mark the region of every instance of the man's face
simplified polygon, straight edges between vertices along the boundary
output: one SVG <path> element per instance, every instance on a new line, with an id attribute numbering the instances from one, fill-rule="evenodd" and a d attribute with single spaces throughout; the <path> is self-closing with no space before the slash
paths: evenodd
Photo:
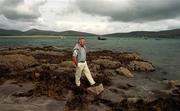
<path id="1" fill-rule="evenodd" d="M 85 41 L 85 39 L 80 39 L 79 42 L 80 45 L 83 46 L 86 44 Z"/>

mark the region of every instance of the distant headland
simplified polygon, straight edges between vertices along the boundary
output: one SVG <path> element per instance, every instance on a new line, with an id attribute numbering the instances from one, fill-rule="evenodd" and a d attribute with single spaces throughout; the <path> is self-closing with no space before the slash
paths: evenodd
<path id="1" fill-rule="evenodd" d="M 58 31 L 43 30 L 37 29 L 31 29 L 26 31 L 14 30 L 0 29 L 0 36 L 31 36 L 38 35 L 55 36 L 98 36 L 98 34 L 83 32 L 70 30 L 58 32 Z M 124 33 L 118 33 L 102 34 L 101 36 L 119 37 L 164 37 L 169 38 L 180 37 L 180 29 L 175 29 L 171 30 L 155 31 L 136 31 Z"/>

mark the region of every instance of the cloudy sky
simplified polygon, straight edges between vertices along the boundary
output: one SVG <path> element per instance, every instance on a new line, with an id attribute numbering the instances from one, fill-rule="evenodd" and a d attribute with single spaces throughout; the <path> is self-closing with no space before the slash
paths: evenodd
<path id="1" fill-rule="evenodd" d="M 154 31 L 171 29 L 180 28 L 180 0 L 0 0 L 0 28 L 9 29 L 27 30 L 29 29 L 36 28 L 46 30 L 53 30 L 57 31 L 72 30 L 88 32 L 99 34 L 111 33 L 116 32 L 124 32 L 145 30 L 148 31 Z"/>

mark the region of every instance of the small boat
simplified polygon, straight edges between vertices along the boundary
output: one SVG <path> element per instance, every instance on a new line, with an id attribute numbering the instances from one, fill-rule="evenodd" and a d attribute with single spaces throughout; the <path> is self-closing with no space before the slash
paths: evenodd
<path id="1" fill-rule="evenodd" d="M 155 38 L 155 40 L 162 40 L 159 38 Z"/>
<path id="2" fill-rule="evenodd" d="M 100 36 L 96 37 L 99 39 L 97 40 L 107 40 L 107 38 L 103 38 Z"/>

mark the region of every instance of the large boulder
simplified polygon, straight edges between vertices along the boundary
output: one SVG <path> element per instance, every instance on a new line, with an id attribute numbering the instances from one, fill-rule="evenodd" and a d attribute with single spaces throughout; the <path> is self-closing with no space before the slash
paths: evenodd
<path id="1" fill-rule="evenodd" d="M 151 63 L 142 61 L 132 61 L 128 64 L 128 68 L 131 70 L 138 71 L 143 71 L 148 72 L 155 71 L 155 68 Z"/>
<path id="2" fill-rule="evenodd" d="M 134 76 L 127 68 L 121 67 L 117 69 L 116 68 L 117 73 L 121 75 L 123 75 L 127 77 L 134 77 Z"/>
<path id="3" fill-rule="evenodd" d="M 123 53 L 125 54 L 121 54 L 120 53 L 119 58 L 129 60 L 142 60 L 142 57 L 140 56 L 136 53 Z"/>
<path id="4" fill-rule="evenodd" d="M 0 55 L 0 67 L 3 67 L 1 68 L 0 69 L 6 69 L 4 70 L 10 69 L 11 71 L 14 70 L 21 70 L 32 66 L 38 63 L 37 62 L 34 58 L 35 57 L 19 54 L 12 54 L 8 55 Z"/>
<path id="5" fill-rule="evenodd" d="M 98 60 L 93 60 L 92 62 L 101 66 L 105 68 L 113 69 L 116 68 L 117 68 L 122 64 L 118 61 L 114 61 L 107 59 L 96 59 Z"/>

